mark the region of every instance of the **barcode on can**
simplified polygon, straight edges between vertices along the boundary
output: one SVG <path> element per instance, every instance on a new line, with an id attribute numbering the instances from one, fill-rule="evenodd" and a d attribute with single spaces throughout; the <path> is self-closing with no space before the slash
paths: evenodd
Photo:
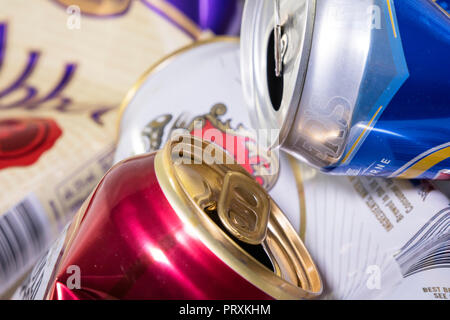
<path id="1" fill-rule="evenodd" d="M 51 227 L 46 212 L 35 195 L 31 194 L 1 216 L 0 217 L 0 293 L 6 289 L 21 277 L 24 273 L 46 249 L 51 238 Z"/>
<path id="2" fill-rule="evenodd" d="M 58 237 L 52 244 L 51 246 L 35 265 L 33 269 L 30 273 L 27 278 L 15 292 L 12 298 L 14 300 L 43 300 L 47 291 L 56 264 L 63 250 L 67 233 L 71 223 L 68 223 Z"/>

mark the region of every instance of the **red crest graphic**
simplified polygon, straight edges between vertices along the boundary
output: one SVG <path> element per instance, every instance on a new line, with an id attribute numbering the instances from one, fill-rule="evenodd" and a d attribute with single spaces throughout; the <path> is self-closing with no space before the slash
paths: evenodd
<path id="1" fill-rule="evenodd" d="M 181 114 L 170 128 L 169 137 L 171 132 L 177 129 L 187 129 L 190 134 L 215 143 L 221 147 L 234 157 L 236 161 L 246 169 L 250 174 L 254 176 L 259 183 L 268 190 L 272 188 L 278 178 L 279 168 L 279 161 L 276 153 L 262 152 L 257 143 L 255 133 L 246 129 L 243 125 L 239 125 L 235 128 L 231 128 L 230 119 L 226 120 L 225 122 L 220 119 L 227 111 L 227 107 L 223 104 L 216 104 L 211 109 L 209 113 L 195 117 L 193 120 L 189 121 L 184 120 L 189 117 L 185 114 Z M 162 139 L 165 129 L 173 119 L 173 115 L 166 114 L 158 117 L 149 122 L 142 132 L 144 140 L 145 148 L 148 151 L 158 150 L 162 143 Z"/>
<path id="2" fill-rule="evenodd" d="M 259 183 L 267 189 L 270 189 L 276 181 L 278 174 L 279 163 L 275 153 L 269 154 L 262 152 L 258 147 L 255 134 L 247 129 L 242 125 L 238 125 L 234 130 L 230 125 L 231 119 L 223 123 L 219 118 L 226 113 L 227 109 L 224 104 L 215 104 L 212 108 L 209 114 L 203 115 L 195 118 L 188 127 L 188 131 L 193 135 L 215 143 L 221 147 L 234 157 L 236 161 L 246 169 L 250 174 L 254 176 Z M 198 128 L 198 123 L 201 123 L 201 128 Z"/>
<path id="3" fill-rule="evenodd" d="M 0 120 L 0 169 L 16 166 L 27 166 L 36 162 L 44 152 L 50 149 L 61 135 L 62 131 L 54 120 L 50 119 L 34 118 L 27 118 L 23 119 L 10 119 Z"/>

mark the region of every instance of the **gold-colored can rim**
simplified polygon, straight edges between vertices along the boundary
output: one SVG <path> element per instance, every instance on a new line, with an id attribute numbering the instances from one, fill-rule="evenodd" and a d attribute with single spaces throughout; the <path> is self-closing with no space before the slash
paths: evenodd
<path id="1" fill-rule="evenodd" d="M 225 41 L 226 42 L 239 42 L 239 37 L 227 36 L 212 36 L 212 37 L 200 40 L 180 48 L 167 55 L 149 67 L 138 79 L 135 83 L 128 91 L 119 106 L 116 135 L 116 142 L 118 142 L 120 136 L 122 119 L 128 107 L 138 91 L 149 77 L 163 68 L 173 59 L 189 50 L 205 45 L 212 43 Z"/>
<path id="2" fill-rule="evenodd" d="M 155 167 L 157 178 L 164 193 L 177 214 L 183 222 L 214 254 L 241 276 L 267 294 L 277 299 L 309 299 L 317 297 L 322 291 L 322 282 L 317 268 L 302 241 L 281 210 L 273 200 L 251 175 L 220 147 L 214 144 L 193 136 L 186 134 L 171 138 L 157 154 L 155 160 Z M 240 229 L 253 232 L 243 232 L 242 241 L 254 244 L 260 243 L 271 261 L 273 270 L 264 265 L 245 250 L 238 243 L 230 234 L 233 234 L 233 224 L 238 234 Z M 208 212 L 212 208 L 217 216 L 222 211 L 220 218 L 230 233 L 224 231 Z M 204 159 L 205 152 L 219 162 Z M 227 192 L 233 192 L 232 197 L 227 197 Z M 230 189 L 228 185 L 233 185 L 236 189 Z M 239 211 L 245 215 L 236 215 Z"/>

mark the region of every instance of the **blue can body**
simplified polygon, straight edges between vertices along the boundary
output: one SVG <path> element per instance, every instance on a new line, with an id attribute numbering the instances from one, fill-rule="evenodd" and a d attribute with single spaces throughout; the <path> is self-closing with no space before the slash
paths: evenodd
<path id="1" fill-rule="evenodd" d="M 384 89 L 385 106 L 373 105 L 371 112 L 365 112 L 366 120 L 361 122 L 363 129 L 351 136 L 347 147 L 346 154 L 338 165 L 323 169 L 335 174 L 365 175 L 419 179 L 450 179 L 450 17 L 444 8 L 446 2 L 440 4 L 429 0 L 388 0 L 386 8 L 390 9 L 389 16 L 394 23 L 394 36 L 401 39 L 402 52 L 396 54 L 401 55 L 396 63 L 398 74 L 395 80 Z M 377 85 L 375 82 L 366 84 L 369 88 Z M 361 110 L 368 104 L 361 100 Z M 394 54 L 392 60 L 396 59 Z"/>

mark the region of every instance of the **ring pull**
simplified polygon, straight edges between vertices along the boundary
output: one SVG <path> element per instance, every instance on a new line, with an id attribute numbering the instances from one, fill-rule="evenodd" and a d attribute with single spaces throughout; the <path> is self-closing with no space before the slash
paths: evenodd
<path id="1" fill-rule="evenodd" d="M 266 236 L 270 210 L 270 204 L 268 196 L 265 190 L 253 179 L 242 173 L 229 171 L 226 175 L 225 174 L 223 188 L 220 194 L 218 205 L 218 214 L 221 221 L 227 230 L 238 239 L 244 242 L 255 245 L 260 244 L 265 240 Z"/>

